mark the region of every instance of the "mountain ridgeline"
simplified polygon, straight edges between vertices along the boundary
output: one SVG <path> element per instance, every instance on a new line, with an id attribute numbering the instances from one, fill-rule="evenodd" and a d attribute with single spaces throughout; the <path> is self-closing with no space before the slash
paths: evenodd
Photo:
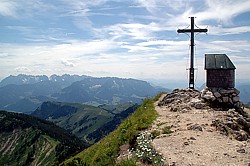
<path id="1" fill-rule="evenodd" d="M 120 104 L 128 102 L 141 103 L 145 97 L 152 97 L 160 91 L 166 91 L 166 89 L 158 88 L 151 86 L 148 82 L 139 80 L 131 79 L 126 79 L 111 77 L 98 78 L 89 76 L 67 75 L 66 74 L 61 76 L 53 75 L 49 77 L 45 76 L 35 76 L 21 74 L 17 76 L 10 76 L 2 80 L 0 84 L 0 109 L 18 112 L 24 112 L 28 113 L 32 112 L 44 102 L 48 101 L 65 102 L 70 102 L 86 104 L 98 106 L 98 105 L 107 104 L 111 105 L 114 104 Z"/>
<path id="2" fill-rule="evenodd" d="M 34 111 L 31 115 L 53 122 L 57 125 L 69 131 L 88 143 L 92 144 L 96 142 L 112 131 L 126 118 L 135 111 L 138 106 L 137 104 L 130 103 L 126 103 L 118 105 L 101 105 L 97 107 L 83 104 L 73 103 L 51 102 L 44 102 L 41 106 Z"/>
<path id="3" fill-rule="evenodd" d="M 244 84 L 246 85 L 241 85 L 237 88 L 240 90 L 240 97 L 241 101 L 245 103 L 249 106 L 250 106 L 250 85 Z"/>
<path id="4" fill-rule="evenodd" d="M 52 82 L 56 82 L 62 86 L 60 87 L 66 87 L 70 85 L 74 82 L 82 80 L 85 78 L 91 77 L 89 76 L 82 75 L 82 76 L 77 75 L 73 75 L 65 74 L 61 76 L 56 75 L 52 75 L 49 77 L 45 75 L 35 75 L 37 76 L 31 75 L 20 74 L 16 76 L 11 75 L 3 79 L 0 83 L 0 87 L 1 87 L 12 84 L 17 85 L 33 84 L 41 82 L 48 82 L 46 81 Z"/>
<path id="5" fill-rule="evenodd" d="M 35 165 L 51 165 L 57 163 L 59 163 L 71 155 L 89 146 L 87 143 L 70 134 L 70 133 L 63 129 L 50 122 L 33 117 L 28 115 L 17 113 L 2 111 L 0 111 L 0 165 L 14 165 L 18 166 Z"/>
<path id="6" fill-rule="evenodd" d="M 83 103 L 96 102 L 102 104 L 115 104 L 127 102 L 129 101 L 137 103 L 141 103 L 145 97 L 151 96 L 156 94 L 157 90 L 148 83 L 144 81 L 141 81 L 132 79 L 110 78 L 86 78 L 86 79 L 74 83 L 70 86 L 64 89 L 59 93 L 53 95 L 58 101 Z"/>
<path id="7" fill-rule="evenodd" d="M 0 109 L 12 112 L 0 111 L 0 165 L 51 165 L 59 163 L 78 152 L 95 143 L 107 135 L 115 129 L 130 115 L 136 110 L 138 106 L 145 98 L 154 96 L 159 91 L 163 90 L 152 86 L 148 82 L 132 79 L 124 79 L 111 77 L 99 78 L 86 76 L 68 75 L 64 75 L 60 76 L 54 75 L 50 77 L 44 76 L 34 76 L 21 74 L 17 76 L 10 76 L 2 80 L 0 84 Z M 31 114 L 32 115 L 26 115 L 22 113 Z M 14 113 L 15 112 L 23 112 L 21 113 Z"/>

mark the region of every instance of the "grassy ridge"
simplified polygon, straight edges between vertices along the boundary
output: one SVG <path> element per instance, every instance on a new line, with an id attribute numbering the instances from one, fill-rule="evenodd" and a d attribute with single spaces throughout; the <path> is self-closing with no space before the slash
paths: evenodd
<path id="1" fill-rule="evenodd" d="M 77 155 L 71 158 L 64 163 L 64 165 L 91 165 L 95 166 L 102 165 L 115 165 L 115 161 L 118 155 L 119 149 L 121 145 L 129 143 L 132 146 L 135 142 L 136 138 L 141 131 L 146 129 L 151 126 L 151 125 L 158 115 L 154 108 L 154 102 L 161 96 L 159 95 L 152 99 L 146 99 L 142 105 L 129 117 L 114 131 L 106 137 L 100 141 L 89 148 L 83 151 Z"/>

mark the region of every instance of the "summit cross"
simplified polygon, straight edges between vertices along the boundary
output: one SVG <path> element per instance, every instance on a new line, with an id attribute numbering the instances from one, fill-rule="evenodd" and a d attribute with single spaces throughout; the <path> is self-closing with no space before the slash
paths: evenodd
<path id="1" fill-rule="evenodd" d="M 177 32 L 180 33 L 191 33 L 190 44 L 191 48 L 190 53 L 191 58 L 190 59 L 189 77 L 189 87 L 190 89 L 194 89 L 194 44 L 195 46 L 194 41 L 194 33 L 196 32 L 203 33 L 201 32 L 205 33 L 209 30 L 205 29 L 195 29 L 194 26 L 194 17 L 190 17 L 191 19 L 191 29 L 178 29 Z"/>

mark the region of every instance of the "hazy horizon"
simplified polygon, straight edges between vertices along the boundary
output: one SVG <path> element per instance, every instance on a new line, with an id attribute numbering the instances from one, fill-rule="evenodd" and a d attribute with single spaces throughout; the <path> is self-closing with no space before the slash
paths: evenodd
<path id="1" fill-rule="evenodd" d="M 185 79 L 187 80 L 178 80 L 160 79 L 151 78 L 145 79 L 141 78 L 123 77 L 118 77 L 119 78 L 130 79 L 135 79 L 149 82 L 150 84 L 154 86 L 158 86 L 169 89 L 184 88 L 188 88 L 189 84 L 188 83 L 188 78 Z M 235 82 L 236 88 L 237 86 L 246 85 L 250 85 L 249 79 L 248 81 L 247 79 L 241 80 L 236 78 Z M 199 89 L 201 87 L 205 84 L 205 79 L 204 77 L 204 82 L 195 82 L 195 88 Z M 94 77 L 115 77 L 117 76 L 97 76 L 82 74 L 78 76 L 80 76 L 82 75 Z M 66 74 L 66 75 L 69 73 L 65 73 L 60 75 L 56 74 L 52 74 L 55 75 L 61 76 Z M 8 78 L 6 77 L 0 79 L 0 83 L 4 78 Z M 44 75 L 48 77 L 53 76 L 51 75 Z M 20 74 L 28 75 L 30 74 L 21 73 Z M 34 76 L 43 76 L 41 75 L 31 75 Z M 70 75 L 78 75 L 76 74 L 69 74 Z M 16 75 L 11 75 L 14 76 L 18 76 Z"/>

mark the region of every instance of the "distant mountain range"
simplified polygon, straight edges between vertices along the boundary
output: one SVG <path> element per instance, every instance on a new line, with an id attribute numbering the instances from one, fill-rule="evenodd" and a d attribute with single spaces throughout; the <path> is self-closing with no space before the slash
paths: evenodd
<path id="1" fill-rule="evenodd" d="M 53 75 L 49 77 L 45 76 L 35 76 L 22 74 L 17 76 L 10 76 L 4 79 L 0 83 L 0 109 L 19 112 L 28 113 L 32 115 L 27 115 L 19 113 L 0 111 L 0 165 L 51 165 L 59 162 L 76 152 L 85 148 L 91 144 L 95 143 L 115 129 L 121 122 L 135 111 L 140 103 L 146 98 L 155 96 L 159 91 L 166 91 L 166 89 L 153 87 L 148 82 L 134 79 L 126 79 L 111 77 L 98 78 L 86 76 L 70 75 L 63 75 L 61 76 Z"/>
<path id="2" fill-rule="evenodd" d="M 17 76 L 9 76 L 4 79 L 0 82 L 0 109 L 19 112 L 24 112 L 28 113 L 34 111 L 38 107 L 44 102 L 49 101 L 64 102 L 68 102 L 83 103 L 97 106 L 104 104 L 119 104 L 128 102 L 141 103 L 144 98 L 149 97 L 155 96 L 158 92 L 163 91 L 168 91 L 167 89 L 155 87 L 151 86 L 148 82 L 139 80 L 131 79 L 126 79 L 111 77 L 98 78 L 82 75 L 83 76 L 74 75 L 70 75 L 66 74 L 61 76 L 53 75 L 49 77 L 45 76 L 35 76 L 21 74 Z"/>
<path id="3" fill-rule="evenodd" d="M 74 82 L 82 80 L 85 78 L 91 77 L 89 76 L 82 75 L 82 76 L 77 75 L 73 75 L 65 74 L 61 76 L 56 75 L 52 75 L 49 77 L 45 75 L 35 75 L 37 76 L 31 75 L 20 74 L 16 76 L 11 75 L 3 79 L 0 83 L 0 87 L 2 87 L 10 84 L 19 85 L 29 84 L 33 84 L 41 82 L 48 82 L 46 81 L 53 82 L 57 82 L 62 88 L 66 87 L 70 85 Z"/>
<path id="4" fill-rule="evenodd" d="M 101 105 L 97 107 L 93 106 L 75 103 L 50 102 L 44 102 L 41 106 L 34 111 L 31 115 L 53 122 L 57 125 L 69 131 L 86 142 L 92 144 L 96 142 L 112 131 L 126 118 L 135 111 L 138 106 L 137 104 L 129 103 L 122 104 L 118 105 Z"/>
<path id="5" fill-rule="evenodd" d="M 62 162 L 65 158 L 69 157 L 78 151 L 82 150 L 90 145 L 87 143 L 70 134 L 70 133 L 63 129 L 50 122 L 33 117 L 28 115 L 17 113 L 2 111 L 0 111 L 0 165 L 21 165 L 25 166 L 34 165 L 51 165 Z"/>
<path id="6" fill-rule="evenodd" d="M 246 84 L 244 85 L 240 85 L 237 87 L 240 91 L 240 95 L 239 93 L 240 97 L 240 100 L 245 103 L 249 105 L 247 106 L 250 106 L 250 84 Z"/>

